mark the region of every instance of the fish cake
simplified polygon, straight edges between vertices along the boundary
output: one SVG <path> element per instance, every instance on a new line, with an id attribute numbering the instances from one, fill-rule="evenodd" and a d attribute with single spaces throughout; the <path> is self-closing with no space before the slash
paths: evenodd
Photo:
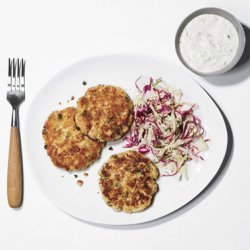
<path id="1" fill-rule="evenodd" d="M 97 139 L 101 141 L 112 141 L 121 138 L 130 128 L 133 121 L 133 102 L 123 89 L 114 86 L 108 85 L 99 85 L 88 89 L 85 95 L 78 100 L 77 105 L 78 106 L 77 113 L 75 117 L 76 124 L 80 129 L 82 133 L 88 136 L 93 139 Z"/>
<path id="2" fill-rule="evenodd" d="M 93 140 L 82 134 L 76 126 L 74 118 L 76 113 L 76 109 L 72 107 L 58 111 L 52 112 L 45 123 L 42 134 L 45 142 L 45 148 L 52 161 L 54 165 L 60 168 L 67 170 L 76 170 L 85 169 L 89 166 L 95 161 L 100 158 L 101 152 L 104 144 L 97 140 Z"/>
<path id="3" fill-rule="evenodd" d="M 122 211 L 130 213 L 142 211 L 149 207 L 158 188 L 156 181 L 159 175 L 158 169 L 149 158 L 135 151 L 128 151 L 111 156 L 108 161 L 99 172 L 100 179 L 99 183 L 103 198 L 107 204 L 117 211 Z"/>

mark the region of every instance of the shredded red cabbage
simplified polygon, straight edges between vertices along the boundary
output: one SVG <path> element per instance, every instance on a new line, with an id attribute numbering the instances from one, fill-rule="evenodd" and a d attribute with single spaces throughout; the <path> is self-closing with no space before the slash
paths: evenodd
<path id="1" fill-rule="evenodd" d="M 177 173 L 186 174 L 186 163 L 191 160 L 203 160 L 201 152 L 208 150 L 207 140 L 204 140 L 204 129 L 201 124 L 201 120 L 193 112 L 199 107 L 195 104 L 181 102 L 182 92 L 168 87 L 162 79 L 156 79 L 150 78 L 142 88 L 138 86 L 137 79 L 136 84 L 139 94 L 135 102 L 134 113 L 134 121 L 131 129 L 129 133 L 125 138 L 125 147 L 129 148 L 134 147 L 142 154 L 146 154 L 151 153 L 157 166 L 164 167 L 167 171 L 162 175 L 167 176 L 177 175 Z"/>

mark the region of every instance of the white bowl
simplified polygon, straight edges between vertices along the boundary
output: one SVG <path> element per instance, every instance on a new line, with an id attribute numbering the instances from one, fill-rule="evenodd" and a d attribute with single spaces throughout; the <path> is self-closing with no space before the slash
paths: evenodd
<path id="1" fill-rule="evenodd" d="M 242 56 L 245 46 L 245 42 L 246 40 L 244 31 L 242 26 L 240 22 L 231 14 L 221 9 L 215 8 L 204 8 L 197 10 L 189 15 L 183 20 L 178 29 L 176 35 L 175 40 L 175 44 L 176 52 L 180 60 L 188 69 L 197 74 L 201 76 L 206 76 L 219 75 L 224 73 L 228 71 L 234 67 Z M 187 63 L 184 59 L 180 51 L 179 43 L 181 35 L 184 29 L 191 20 L 198 16 L 204 14 L 212 14 L 220 16 L 226 19 L 233 24 L 238 34 L 239 40 L 238 48 L 236 53 L 235 56 L 232 61 L 223 68 L 217 71 L 209 72 L 202 72 L 198 71 L 187 64 Z"/>

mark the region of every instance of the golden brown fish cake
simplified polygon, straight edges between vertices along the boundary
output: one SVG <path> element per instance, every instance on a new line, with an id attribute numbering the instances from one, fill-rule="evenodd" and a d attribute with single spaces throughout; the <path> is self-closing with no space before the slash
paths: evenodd
<path id="1" fill-rule="evenodd" d="M 93 139 L 97 139 L 101 141 L 112 141 L 116 139 L 120 138 L 129 130 L 131 125 L 133 121 L 133 103 L 130 98 L 122 88 L 116 87 L 108 85 L 99 85 L 88 89 L 85 95 L 79 99 L 77 103 L 78 107 L 77 113 L 75 117 L 76 123 L 80 129 L 82 133 L 87 135 Z"/>
<path id="2" fill-rule="evenodd" d="M 95 161 L 100 158 L 101 152 L 104 144 L 96 140 L 93 140 L 82 134 L 76 126 L 74 119 L 76 113 L 76 109 L 72 107 L 58 111 L 52 112 L 48 118 L 45 124 L 42 132 L 45 143 L 45 148 L 47 152 L 55 166 L 68 170 L 76 170 L 85 169 Z"/>
<path id="3" fill-rule="evenodd" d="M 158 186 L 156 180 L 159 174 L 157 167 L 145 156 L 135 151 L 129 151 L 111 156 L 108 161 L 99 172 L 100 178 L 99 183 L 103 198 L 107 204 L 117 211 L 122 211 L 130 213 L 142 211 L 146 209 L 152 202 L 154 195 L 158 190 Z"/>

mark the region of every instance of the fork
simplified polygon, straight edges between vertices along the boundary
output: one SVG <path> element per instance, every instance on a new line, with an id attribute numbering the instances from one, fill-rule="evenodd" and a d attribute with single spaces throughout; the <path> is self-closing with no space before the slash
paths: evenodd
<path id="1" fill-rule="evenodd" d="M 9 80 L 8 82 L 7 99 L 12 107 L 11 131 L 10 134 L 9 155 L 8 162 L 7 187 L 7 193 L 9 206 L 13 208 L 17 208 L 21 206 L 22 202 L 23 194 L 23 180 L 22 159 L 20 138 L 19 123 L 19 107 L 21 103 L 25 100 L 25 61 L 22 59 L 16 59 L 12 58 L 14 59 L 9 59 L 8 66 L 8 76 Z"/>

